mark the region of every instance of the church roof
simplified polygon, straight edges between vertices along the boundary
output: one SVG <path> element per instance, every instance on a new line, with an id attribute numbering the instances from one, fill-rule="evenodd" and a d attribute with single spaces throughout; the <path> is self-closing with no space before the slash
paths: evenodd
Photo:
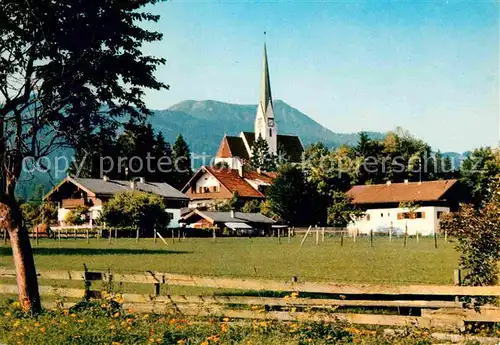
<path id="1" fill-rule="evenodd" d="M 249 155 L 246 148 L 242 138 L 234 136 L 225 136 L 221 142 L 216 156 L 222 158 L 239 157 L 243 159 L 248 159 Z"/>
<path id="2" fill-rule="evenodd" d="M 301 161 L 302 154 L 304 151 L 302 144 L 298 136 L 286 135 L 277 135 L 277 143 L 278 151 L 283 149 L 285 153 L 290 162 L 296 163 Z M 245 139 L 250 147 L 253 147 L 255 140 L 255 133 L 251 132 L 242 132 Z"/>

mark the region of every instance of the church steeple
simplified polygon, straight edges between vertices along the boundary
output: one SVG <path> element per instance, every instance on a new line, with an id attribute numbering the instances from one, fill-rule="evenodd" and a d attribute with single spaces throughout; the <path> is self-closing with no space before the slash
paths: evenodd
<path id="1" fill-rule="evenodd" d="M 261 89 L 260 102 L 263 108 L 264 115 L 267 113 L 268 106 L 272 106 L 272 98 L 270 81 L 267 55 L 267 51 L 266 44 L 264 44 L 264 52 L 262 66 L 261 85 Z"/>
<path id="2" fill-rule="evenodd" d="M 264 52 L 262 65 L 260 99 L 256 114 L 255 125 L 255 135 L 256 139 L 260 136 L 267 141 L 270 153 L 277 154 L 277 130 L 274 118 L 274 114 L 270 80 L 266 43 L 264 45 Z"/>

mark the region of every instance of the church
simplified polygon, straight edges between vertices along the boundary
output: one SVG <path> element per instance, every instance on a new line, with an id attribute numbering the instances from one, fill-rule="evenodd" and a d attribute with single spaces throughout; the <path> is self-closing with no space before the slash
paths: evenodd
<path id="1" fill-rule="evenodd" d="M 256 113 L 254 132 L 241 132 L 239 136 L 229 136 L 225 135 L 220 144 L 215 157 L 215 163 L 225 162 L 231 169 L 240 169 L 244 164 L 250 160 L 252 153 L 252 147 L 259 136 L 266 140 L 271 154 L 284 156 L 289 163 L 299 163 L 304 149 L 302 144 L 298 136 L 278 134 L 278 125 L 275 119 L 274 113 L 268 62 L 266 46 L 264 44 L 264 53 L 262 67 L 260 98 Z"/>

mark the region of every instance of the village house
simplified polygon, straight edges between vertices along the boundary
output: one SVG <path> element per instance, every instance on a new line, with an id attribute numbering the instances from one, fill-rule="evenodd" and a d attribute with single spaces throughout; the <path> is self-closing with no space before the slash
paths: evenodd
<path id="1" fill-rule="evenodd" d="M 148 182 L 141 178 L 137 181 L 132 181 L 112 180 L 105 177 L 101 179 L 79 178 L 68 176 L 44 196 L 44 200 L 55 202 L 58 206 L 58 220 L 60 225 L 65 226 L 65 216 L 73 209 L 80 206 L 89 206 L 90 223 L 98 219 L 104 204 L 117 193 L 133 190 L 156 194 L 163 198 L 166 206 L 166 212 L 170 213 L 171 221 L 169 226 L 174 227 L 179 227 L 180 210 L 188 205 L 189 197 L 185 195 L 173 187 L 166 183 Z"/>
<path id="2" fill-rule="evenodd" d="M 207 211 L 195 209 L 181 217 L 181 222 L 186 224 L 187 227 L 199 229 L 215 229 L 220 232 L 227 230 L 228 234 L 239 235 L 263 235 L 270 234 L 272 226 L 275 222 L 275 221 L 259 213 L 247 213 L 231 211 L 229 212 L 223 212 Z"/>
<path id="3" fill-rule="evenodd" d="M 250 171 L 241 166 L 237 169 L 225 168 L 206 166 L 202 166 L 188 182 L 182 190 L 190 199 L 189 208 L 205 208 L 213 206 L 217 203 L 230 200 L 236 192 L 239 200 L 245 202 L 254 199 L 261 200 L 265 199 L 265 192 L 277 175 L 275 172 L 264 172 Z"/>
<path id="4" fill-rule="evenodd" d="M 422 235 L 432 235 L 439 231 L 439 220 L 442 215 L 456 210 L 460 202 L 466 200 L 467 194 L 457 180 L 439 180 L 435 181 L 392 183 L 369 185 L 355 185 L 347 193 L 354 204 L 365 212 L 363 216 L 353 220 L 348 226 L 350 231 L 356 231 L 362 234 L 368 234 L 372 231 L 377 232 L 387 232 L 392 229 L 393 234 L 402 234 L 407 230 L 409 235 L 415 235 L 417 232 Z"/>

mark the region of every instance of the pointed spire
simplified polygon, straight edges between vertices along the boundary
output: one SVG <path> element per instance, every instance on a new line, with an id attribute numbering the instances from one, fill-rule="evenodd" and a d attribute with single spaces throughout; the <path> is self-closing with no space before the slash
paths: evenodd
<path id="1" fill-rule="evenodd" d="M 263 111 L 265 115 L 270 104 L 272 107 L 272 100 L 270 80 L 269 73 L 266 44 L 264 44 L 264 51 L 262 71 L 261 88 L 260 102 L 263 108 Z"/>

